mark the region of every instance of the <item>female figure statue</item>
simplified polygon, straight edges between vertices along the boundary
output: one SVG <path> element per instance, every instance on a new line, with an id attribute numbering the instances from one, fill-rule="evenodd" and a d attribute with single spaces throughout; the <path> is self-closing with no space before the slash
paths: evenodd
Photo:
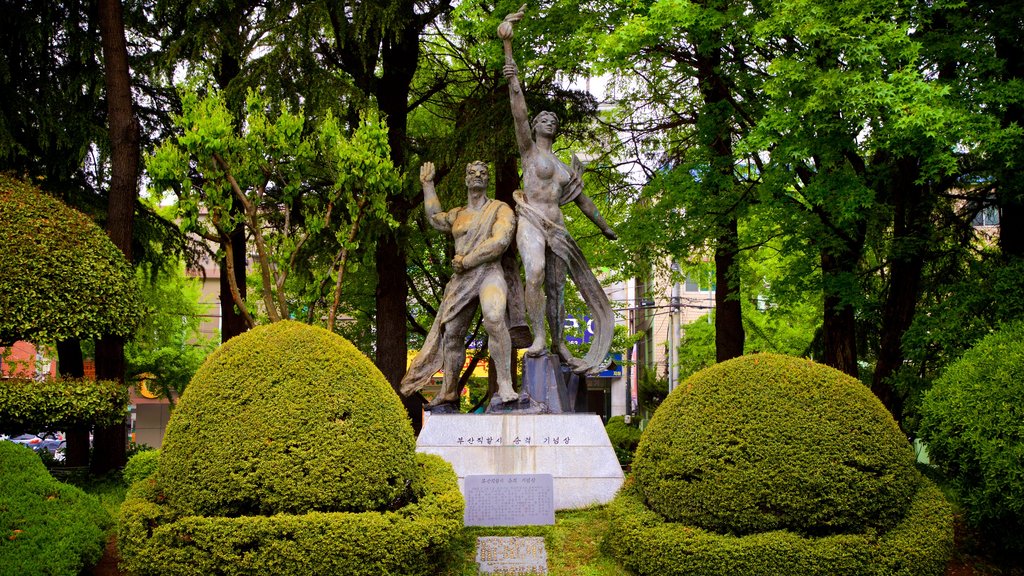
<path id="1" fill-rule="evenodd" d="M 508 15 L 498 28 L 498 35 L 503 41 L 505 56 L 504 74 L 508 78 L 512 112 L 522 165 L 523 189 L 515 191 L 519 219 L 516 240 L 525 271 L 525 288 L 527 314 L 535 337 L 527 352 L 528 356 L 544 355 L 546 346 L 545 317 L 551 334 L 551 351 L 557 354 L 578 373 L 595 373 L 605 369 L 604 360 L 610 346 L 614 322 L 613 312 L 601 285 L 595 278 L 578 246 L 565 228 L 561 206 L 574 201 L 587 217 L 612 241 L 618 237 L 597 210 L 592 200 L 583 193 L 582 164 L 574 155 L 572 167 L 567 166 L 551 151 L 559 121 L 553 112 L 543 111 L 530 123 L 512 52 L 513 23 L 523 19 L 523 8 L 518 12 Z M 594 330 L 590 351 L 584 359 L 574 358 L 565 345 L 563 331 L 565 315 L 563 297 L 567 269 L 589 307 Z"/>

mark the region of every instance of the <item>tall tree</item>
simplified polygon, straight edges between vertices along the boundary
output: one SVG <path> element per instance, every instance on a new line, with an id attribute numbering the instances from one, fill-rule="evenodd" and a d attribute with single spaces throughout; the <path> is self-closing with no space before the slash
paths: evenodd
<path id="1" fill-rule="evenodd" d="M 122 252 L 128 261 L 132 260 L 132 235 L 136 201 L 137 203 L 140 151 L 139 126 L 133 110 L 132 87 L 121 0 L 99 0 L 98 10 L 100 34 L 102 40 L 107 106 L 111 168 L 107 216 L 107 232 L 113 242 Z M 91 469 L 100 473 L 122 466 L 126 463 L 127 438 L 125 424 L 96 429 L 94 433 L 94 456 Z M 125 381 L 124 337 L 116 335 L 105 335 L 96 342 L 96 366 L 98 379 Z"/>

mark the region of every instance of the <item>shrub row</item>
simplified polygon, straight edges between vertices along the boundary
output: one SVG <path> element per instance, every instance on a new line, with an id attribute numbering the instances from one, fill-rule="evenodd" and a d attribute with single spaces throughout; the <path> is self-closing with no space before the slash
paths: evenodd
<path id="1" fill-rule="evenodd" d="M 437 456 L 416 455 L 419 473 L 413 487 L 417 500 L 394 512 L 313 512 L 297 515 L 226 517 L 178 516 L 157 483 L 158 474 L 132 485 L 121 511 L 118 532 L 123 567 L 136 576 L 199 575 L 217 574 L 225 576 L 261 574 L 305 576 L 311 574 L 343 574 L 351 576 L 415 576 L 435 573 L 438 560 L 461 527 L 464 505 L 452 467 Z"/>
<path id="2" fill-rule="evenodd" d="M 15 434 L 45 430 L 64 430 L 78 426 L 90 427 L 94 425 L 105 426 L 123 422 L 126 416 L 129 399 L 127 387 L 115 381 L 102 381 L 67 379 L 37 381 L 29 379 L 0 379 L 0 433 Z"/>
<path id="3" fill-rule="evenodd" d="M 809 537 L 783 530 L 740 536 L 716 533 L 680 523 L 669 522 L 646 506 L 632 480 L 609 505 L 610 527 L 605 544 L 624 565 L 640 575 L 675 576 L 835 576 L 936 576 L 944 574 L 947 560 L 953 549 L 952 510 L 939 489 L 924 479 L 902 521 L 889 531 Z"/>
<path id="4" fill-rule="evenodd" d="M 46 575 L 51 576 L 76 576 L 86 567 L 94 564 L 102 554 L 105 540 L 104 531 L 111 523 L 111 518 L 96 498 L 75 487 L 57 481 L 48 472 L 37 454 L 25 447 L 6 441 L 0 441 L 0 576 Z"/>

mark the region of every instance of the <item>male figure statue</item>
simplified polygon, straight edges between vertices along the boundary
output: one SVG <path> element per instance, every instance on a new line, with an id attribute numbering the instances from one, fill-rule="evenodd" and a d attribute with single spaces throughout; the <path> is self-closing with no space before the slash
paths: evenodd
<path id="1" fill-rule="evenodd" d="M 402 381 L 401 391 L 406 397 L 425 386 L 440 367 L 444 369 L 442 388 L 427 408 L 454 404 L 457 412 L 458 396 L 457 383 L 465 358 L 465 339 L 478 301 L 481 308 L 484 325 L 488 334 L 492 369 L 496 371 L 499 396 L 504 403 L 519 399 L 511 384 L 511 343 L 506 318 L 506 303 L 508 291 L 501 263 L 501 256 L 511 243 L 516 221 L 514 211 L 505 203 L 487 197 L 488 171 L 486 164 L 478 161 L 467 165 L 465 182 L 468 190 L 468 205 L 443 212 L 433 184 L 435 169 L 432 163 L 425 163 L 420 169 L 420 180 L 423 187 L 426 214 L 432 226 L 438 230 L 452 233 L 455 239 L 454 274 L 446 287 L 440 307 L 422 348 L 413 361 Z"/>
<path id="2" fill-rule="evenodd" d="M 577 373 L 593 373 L 602 371 L 613 333 L 614 318 L 610 303 L 578 246 L 566 230 L 560 206 L 573 201 L 607 238 L 615 240 L 617 236 L 598 211 L 593 202 L 583 191 L 581 162 L 574 156 L 572 167 L 567 166 L 551 151 L 559 121 L 553 112 L 541 111 L 531 125 L 512 53 L 513 24 L 523 18 L 523 8 L 518 12 L 507 16 L 498 29 L 505 53 L 504 75 L 508 78 L 512 113 L 522 165 L 523 189 L 515 192 L 518 216 L 517 245 L 525 269 L 527 313 L 535 339 L 526 354 L 538 357 L 546 352 L 545 315 L 551 335 L 551 349 Z M 563 294 L 568 270 L 589 308 L 595 328 L 590 350 L 585 358 L 575 358 L 566 347 L 562 333 L 565 317 Z"/>

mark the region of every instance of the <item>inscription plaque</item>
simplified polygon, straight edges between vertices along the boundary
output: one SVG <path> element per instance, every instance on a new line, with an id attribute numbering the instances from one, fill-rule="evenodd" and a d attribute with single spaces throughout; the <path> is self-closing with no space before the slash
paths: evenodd
<path id="1" fill-rule="evenodd" d="M 508 575 L 544 575 L 548 574 L 546 550 L 543 537 L 477 537 L 477 546 L 476 559 L 479 569 L 479 574 Z"/>
<path id="2" fill-rule="evenodd" d="M 465 510 L 463 523 L 467 526 L 499 526 L 550 525 L 554 524 L 554 507 L 553 478 L 551 474 L 515 474 L 511 475 L 466 475 L 464 482 Z"/>

